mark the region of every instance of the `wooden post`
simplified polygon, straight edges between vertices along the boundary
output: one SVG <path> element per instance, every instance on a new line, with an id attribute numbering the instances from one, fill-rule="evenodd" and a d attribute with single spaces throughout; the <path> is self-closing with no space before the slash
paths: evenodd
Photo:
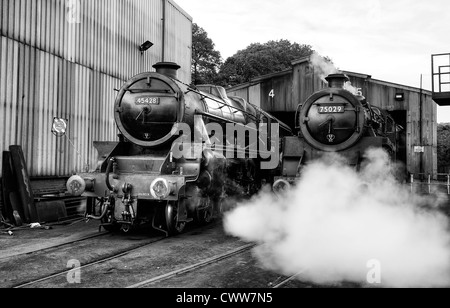
<path id="1" fill-rule="evenodd" d="M 414 174 L 411 174 L 410 178 L 411 186 L 411 193 L 414 193 L 414 186 L 413 188 L 414 184 Z"/>
<path id="2" fill-rule="evenodd" d="M 16 182 L 17 182 L 13 172 L 11 154 L 12 153 L 4 151 L 2 158 L 2 192 L 6 218 L 17 226 L 21 226 L 24 215 L 23 210 L 21 203 L 18 199 L 18 190 Z"/>
<path id="3" fill-rule="evenodd" d="M 12 187 L 11 183 L 13 179 L 10 160 L 10 153 L 5 151 L 2 157 L 2 188 L 3 210 L 4 215 L 5 213 L 5 218 L 9 219 L 12 223 L 14 220 L 12 206 L 10 199 L 10 192 L 12 191 Z"/>
<path id="4" fill-rule="evenodd" d="M 447 175 L 447 185 L 448 195 L 450 195 L 450 175 Z"/>
<path id="5" fill-rule="evenodd" d="M 431 176 L 429 173 L 428 178 L 428 186 L 429 194 L 431 194 L 432 189 L 431 185 L 432 187 L 431 183 L 432 185 L 431 180 Z"/>

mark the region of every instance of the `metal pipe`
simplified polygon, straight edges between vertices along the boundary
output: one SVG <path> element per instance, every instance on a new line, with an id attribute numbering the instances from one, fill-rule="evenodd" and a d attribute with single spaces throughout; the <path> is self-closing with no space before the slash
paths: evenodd
<path id="1" fill-rule="evenodd" d="M 200 110 L 196 110 L 195 113 L 196 115 L 200 115 L 215 120 L 222 122 L 227 123 L 238 125 L 244 125 L 246 124 L 236 122 L 229 119 L 214 115 L 210 113 L 204 112 Z M 252 130 L 254 130 L 253 128 Z"/>
<path id="2" fill-rule="evenodd" d="M 421 74 L 420 85 L 420 94 L 419 105 L 420 103 L 419 110 L 419 141 L 421 148 L 423 145 L 423 120 L 422 122 L 423 116 L 423 74 Z M 425 153 L 420 153 L 420 173 L 424 173 L 424 157 L 423 157 Z"/>
<path id="3" fill-rule="evenodd" d="M 165 48 L 166 40 L 165 36 L 166 28 L 166 1 L 168 0 L 162 0 L 163 4 L 163 10 L 162 15 L 163 13 L 162 22 L 163 22 L 162 25 L 162 62 L 165 62 Z"/>
<path id="4" fill-rule="evenodd" d="M 428 178 L 429 195 L 430 193 L 431 195 L 431 176 L 429 173 Z"/>
<path id="5" fill-rule="evenodd" d="M 166 232 L 168 231 L 162 229 L 161 227 L 156 225 L 155 220 L 156 222 L 156 215 L 153 215 L 152 224 L 152 226 L 155 230 L 160 231 L 166 235 L 166 237 L 169 237 L 169 232 Z"/>
<path id="6" fill-rule="evenodd" d="M 432 90 L 434 94 L 435 92 L 435 73 L 434 68 L 435 70 L 434 65 L 434 59 L 436 55 L 433 55 L 432 58 L 432 65 L 431 63 L 432 67 Z"/>
<path id="7" fill-rule="evenodd" d="M 450 175 L 447 175 L 447 185 L 448 195 L 450 195 Z"/>
<path id="8" fill-rule="evenodd" d="M 100 220 L 104 219 L 104 218 L 106 215 L 108 211 L 108 206 L 104 206 L 104 209 L 101 215 L 99 216 L 91 215 L 87 215 L 86 217 L 87 219 Z"/>
<path id="9" fill-rule="evenodd" d="M 111 158 L 108 164 L 105 176 L 106 176 L 105 182 L 107 186 L 107 187 L 112 193 L 115 189 L 111 184 L 109 179 L 112 167 L 115 162 L 115 158 Z"/>

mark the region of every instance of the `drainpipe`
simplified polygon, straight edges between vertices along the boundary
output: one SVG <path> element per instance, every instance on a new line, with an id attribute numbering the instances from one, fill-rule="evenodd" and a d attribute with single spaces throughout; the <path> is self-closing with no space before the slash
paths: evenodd
<path id="1" fill-rule="evenodd" d="M 424 146 L 423 143 L 423 94 L 423 76 L 421 73 L 420 88 L 420 94 L 419 105 L 420 103 L 419 110 L 419 134 L 420 146 Z M 421 153 L 420 158 L 420 170 L 421 176 L 422 178 L 425 171 L 424 168 L 424 157 L 425 153 Z"/>
<path id="2" fill-rule="evenodd" d="M 168 0 L 162 0 L 163 4 L 162 21 L 162 58 L 161 62 L 165 62 L 165 50 L 166 40 L 165 36 L 166 28 L 166 1 Z"/>

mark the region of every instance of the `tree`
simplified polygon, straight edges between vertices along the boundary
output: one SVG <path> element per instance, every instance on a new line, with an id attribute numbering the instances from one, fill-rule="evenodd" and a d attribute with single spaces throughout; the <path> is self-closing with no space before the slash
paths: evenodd
<path id="1" fill-rule="evenodd" d="M 192 84 L 203 84 L 214 83 L 216 78 L 217 78 L 219 69 L 222 64 L 222 60 L 220 52 L 215 50 L 215 45 L 205 30 L 194 23 L 193 26 L 192 58 Z"/>
<path id="2" fill-rule="evenodd" d="M 440 173 L 446 173 L 450 172 L 450 124 L 439 124 L 438 127 L 438 168 Z"/>
<path id="3" fill-rule="evenodd" d="M 270 41 L 264 44 L 256 43 L 252 44 L 245 49 L 237 52 L 235 55 L 226 60 L 219 73 L 218 82 L 224 86 L 230 86 L 247 82 L 256 77 L 289 69 L 293 60 L 308 56 L 313 53 L 312 47 L 308 45 L 301 45 L 297 43 L 292 43 L 287 40 L 280 40 L 278 41 Z"/>

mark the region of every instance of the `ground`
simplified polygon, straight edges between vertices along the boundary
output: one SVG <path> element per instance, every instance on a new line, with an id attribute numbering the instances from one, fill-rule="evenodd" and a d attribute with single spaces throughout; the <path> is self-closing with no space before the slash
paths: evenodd
<path id="1" fill-rule="evenodd" d="M 139 287 L 152 288 L 270 288 L 287 278 L 282 275 L 265 270 L 252 256 L 252 245 L 225 234 L 220 220 L 205 227 L 192 226 L 183 234 L 175 237 L 167 238 L 161 233 L 145 228 L 129 234 L 120 233 L 114 234 L 99 230 L 99 222 L 76 221 L 71 223 L 52 226 L 50 230 L 28 228 L 16 231 L 11 236 L 3 232 L 0 236 L 0 288 L 18 287 L 41 288 L 119 288 L 139 285 Z M 212 260 L 211 263 L 164 278 L 168 274 L 187 268 L 206 260 Z M 298 282 L 290 282 L 285 286 L 308 287 L 311 285 Z M 242 252 L 227 257 L 228 252 L 243 248 Z M 140 285 L 140 283 L 155 279 L 154 281 Z M 219 260 L 214 260 L 218 256 L 224 256 Z"/>

